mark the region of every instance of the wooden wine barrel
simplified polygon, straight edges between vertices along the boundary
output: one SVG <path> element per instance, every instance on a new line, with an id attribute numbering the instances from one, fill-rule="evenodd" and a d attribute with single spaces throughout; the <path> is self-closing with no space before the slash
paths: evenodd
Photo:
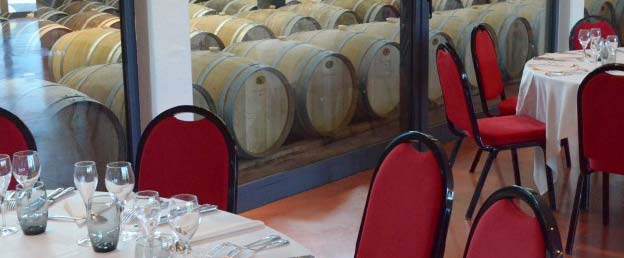
<path id="1" fill-rule="evenodd" d="M 83 160 L 92 160 L 96 162 L 100 171 L 105 171 L 105 164 L 111 161 L 127 159 L 127 150 L 125 132 L 115 115 L 103 105 L 81 93 L 68 87 L 41 80 L 20 78 L 2 81 L 0 89 L 0 106 L 16 114 L 26 125 L 33 134 L 36 142 L 42 169 L 41 174 L 41 180 L 45 181 L 47 188 L 73 185 L 73 166 L 75 162 Z M 105 173 L 99 173 L 102 182 Z"/>
<path id="2" fill-rule="evenodd" d="M 114 113 L 119 120 L 123 127 L 125 127 L 126 119 L 125 99 L 123 75 L 123 70 L 121 62 L 114 64 L 107 64 L 91 66 L 75 69 L 63 77 L 59 82 L 59 84 L 65 85 L 81 92 L 96 100 L 104 105 Z M 193 92 L 194 104 L 211 111 L 215 112 L 215 106 L 211 97 L 204 89 L 197 85 L 193 85 Z"/>
<path id="3" fill-rule="evenodd" d="M 300 42 L 282 39 L 260 40 L 233 44 L 228 47 L 224 51 L 255 60 L 274 67 L 283 73 L 294 88 L 296 105 L 296 120 L 293 134 L 312 137 L 317 136 L 331 136 L 338 132 L 351 121 L 356 110 L 358 94 L 354 69 L 350 61 L 344 56 L 338 53 Z"/>
<path id="4" fill-rule="evenodd" d="M 249 157 L 263 157 L 273 152 L 282 145 L 290 131 L 294 118 L 294 98 L 292 90 L 283 74 L 274 68 L 260 64 L 243 57 L 239 57 L 232 54 L 212 50 L 214 51 L 198 51 L 192 52 L 193 73 L 193 82 L 203 87 L 215 100 L 217 113 L 224 121 L 237 144 L 241 155 Z"/>
<path id="5" fill-rule="evenodd" d="M 261 9 L 259 10 L 249 11 L 240 13 L 237 17 L 245 18 L 265 25 L 277 36 L 287 36 L 294 33 L 304 31 L 318 30 L 322 28 L 317 21 L 308 16 L 303 16 L 293 12 L 273 9 Z"/>
<path id="6" fill-rule="evenodd" d="M 202 5 L 196 4 L 189 4 L 189 14 L 190 18 L 196 18 L 209 15 L 213 15 L 218 14 L 218 11 L 209 8 Z"/>
<path id="7" fill-rule="evenodd" d="M 602 16 L 608 20 L 613 24 L 617 21 L 615 14 L 615 9 L 612 3 L 608 0 L 585 0 L 585 6 L 586 12 L 590 15 Z"/>
<path id="8" fill-rule="evenodd" d="M 355 12 L 359 22 L 362 23 L 378 21 L 385 21 L 389 17 L 399 17 L 399 11 L 393 6 L 389 4 L 385 4 L 383 1 L 377 0 L 325 0 L 324 3 L 325 3 L 351 10 Z"/>
<path id="9" fill-rule="evenodd" d="M 291 11 L 305 16 L 309 16 L 315 19 L 320 24 L 323 29 L 333 29 L 338 28 L 339 25 L 350 25 L 358 23 L 356 14 L 352 11 L 347 9 L 326 4 L 320 3 L 302 3 L 304 4 L 288 5 L 280 8 L 280 10 Z"/>
<path id="10" fill-rule="evenodd" d="M 461 1 L 464 7 L 468 7 L 472 6 L 477 5 L 489 4 L 493 2 L 496 2 L 496 0 L 463 0 Z"/>
<path id="11" fill-rule="evenodd" d="M 115 63 L 121 62 L 121 54 L 122 52 L 120 34 L 119 30 L 115 29 L 102 29 L 97 28 L 93 29 L 89 29 L 73 32 L 61 37 L 53 47 L 48 61 L 49 70 L 55 81 L 59 80 L 66 74 L 74 69 L 98 64 Z"/>
<path id="12" fill-rule="evenodd" d="M 372 37 L 381 38 L 398 43 L 400 43 L 400 20 L 397 18 L 388 18 L 386 22 L 375 22 L 359 24 L 352 25 L 345 28 L 351 31 L 364 33 Z"/>
<path id="13" fill-rule="evenodd" d="M 115 8 L 119 9 L 119 0 L 107 0 L 106 3 L 106 4 Z"/>
<path id="14" fill-rule="evenodd" d="M 394 6 L 396 10 L 398 10 L 400 14 L 401 6 L 401 0 L 384 0 L 384 3 Z"/>
<path id="15" fill-rule="evenodd" d="M 502 9 L 502 11 L 508 11 L 510 14 L 525 18 L 530 23 L 534 36 L 534 42 L 537 55 L 545 54 L 546 50 L 546 30 L 547 26 L 546 17 L 546 5 L 543 1 L 511 0 L 510 1 L 497 3 L 492 8 Z"/>
<path id="16" fill-rule="evenodd" d="M 395 115 L 397 111 L 399 100 L 399 72 L 400 50 L 398 44 L 387 40 L 371 37 L 364 34 L 345 30 L 345 26 L 340 26 L 340 29 L 314 31 L 297 33 L 287 37 L 290 39 L 310 43 L 345 55 L 354 65 L 361 95 L 361 111 L 372 117 L 376 117 L 387 118 Z"/>
<path id="17" fill-rule="evenodd" d="M 115 28 L 119 29 L 121 25 L 120 22 L 120 18 L 114 15 L 108 13 L 104 13 L 96 11 L 88 11 L 74 14 L 70 16 L 63 20 L 62 24 L 75 31 L 80 30 L 92 28 Z"/>
<path id="18" fill-rule="evenodd" d="M 191 48 L 192 51 L 204 50 L 208 50 L 212 47 L 216 47 L 220 49 L 224 49 L 224 45 L 219 37 L 212 33 L 198 30 L 196 30 L 191 32 L 190 36 Z"/>
<path id="19" fill-rule="evenodd" d="M 226 15 L 211 15 L 206 17 L 195 18 L 190 21 L 191 30 L 200 30 L 210 32 L 218 36 L 226 47 L 230 44 L 238 42 L 274 38 L 275 37 L 271 30 L 265 26 L 254 22 L 250 20 Z"/>
<path id="20" fill-rule="evenodd" d="M 55 22 L 56 22 L 62 18 L 66 17 L 69 15 L 67 13 L 63 12 L 51 7 L 41 7 L 32 13 L 32 17 L 37 18 L 43 20 L 49 20 Z"/>
<path id="21" fill-rule="evenodd" d="M 459 9 L 464 7 L 464 4 L 459 0 L 432 0 L 432 4 L 433 10 L 438 11 L 450 10 Z"/>
<path id="22" fill-rule="evenodd" d="M 25 51 L 31 51 L 50 50 L 59 39 L 72 31 L 66 27 L 48 20 L 41 20 L 26 18 L 20 18 L 18 19 L 13 19 L 2 22 L 2 31 L 4 39 L 10 39 L 13 41 L 19 41 L 21 46 L 23 46 Z"/>
<path id="23" fill-rule="evenodd" d="M 233 15 L 237 14 L 241 12 L 249 11 L 258 9 L 257 6 L 257 0 L 212 0 L 205 3 L 204 5 L 209 8 L 216 10 L 223 13 L 227 15 Z"/>
<path id="24" fill-rule="evenodd" d="M 76 2 L 72 2 L 59 8 L 59 10 L 65 12 L 69 15 L 79 13 L 79 12 L 96 11 L 107 13 L 119 16 L 119 12 L 116 8 L 104 4 L 99 2 L 85 1 L 78 1 Z"/>

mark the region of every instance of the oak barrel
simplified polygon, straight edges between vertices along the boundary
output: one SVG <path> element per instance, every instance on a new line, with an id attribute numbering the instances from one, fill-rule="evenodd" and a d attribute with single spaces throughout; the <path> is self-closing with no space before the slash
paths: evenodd
<path id="1" fill-rule="evenodd" d="M 120 22 L 120 18 L 114 15 L 108 13 L 104 13 L 96 11 L 89 11 L 85 12 L 82 12 L 71 15 L 65 19 L 63 19 L 62 24 L 75 31 L 80 30 L 92 28 L 115 28 L 119 29 L 121 25 Z"/>
<path id="2" fill-rule="evenodd" d="M 56 22 L 62 18 L 66 17 L 69 15 L 67 13 L 63 12 L 51 7 L 41 7 L 32 13 L 32 17 L 37 18 L 43 20 L 48 20 Z"/>
<path id="3" fill-rule="evenodd" d="M 394 6 L 396 10 L 398 10 L 400 14 L 401 6 L 401 0 L 384 0 L 384 3 Z"/>
<path id="4" fill-rule="evenodd" d="M 275 39 L 244 42 L 230 45 L 225 51 L 257 61 L 275 67 L 285 75 L 295 92 L 296 112 L 296 120 L 293 134 L 307 136 L 332 136 L 340 130 L 350 122 L 356 110 L 358 94 L 353 66 L 346 57 L 338 53 L 300 42 L 282 39 Z"/>
<path id="5" fill-rule="evenodd" d="M 292 90 L 283 74 L 276 69 L 233 54 L 213 50 L 209 51 L 198 51 L 192 52 L 193 75 L 193 82 L 203 87 L 215 100 L 217 113 L 224 121 L 237 144 L 241 155 L 249 157 L 263 157 L 277 150 L 284 142 L 293 124 L 295 107 L 294 96 Z"/>
<path id="6" fill-rule="evenodd" d="M 119 9 L 119 0 L 107 0 L 105 3 L 108 5 L 113 7 Z"/>
<path id="7" fill-rule="evenodd" d="M 497 2 L 494 0 L 463 0 L 461 1 L 464 7 L 468 7 L 476 5 L 490 4 L 492 2 Z"/>
<path id="8" fill-rule="evenodd" d="M 75 1 L 77 2 L 72 2 L 58 8 L 62 11 L 70 15 L 75 14 L 80 12 L 95 11 L 103 12 L 115 15 L 119 15 L 119 11 L 115 8 L 104 4 L 99 2 L 85 1 Z"/>
<path id="9" fill-rule="evenodd" d="M 359 22 L 362 23 L 378 21 L 385 21 L 389 17 L 399 17 L 399 11 L 393 6 L 389 4 L 385 4 L 384 1 L 378 0 L 325 0 L 324 3 L 325 3 L 351 10 L 355 12 Z"/>
<path id="10" fill-rule="evenodd" d="M 534 36 L 534 42 L 537 55 L 545 54 L 546 50 L 546 30 L 547 26 L 546 17 L 546 5 L 543 1 L 525 0 L 511 0 L 506 2 L 499 2 L 494 5 L 502 7 L 495 7 L 497 8 L 506 10 L 511 14 L 525 18 L 530 23 Z"/>
<path id="11" fill-rule="evenodd" d="M 613 4 L 610 0 L 585 0 L 585 6 L 586 12 L 590 15 L 601 16 L 607 19 L 613 24 L 617 21 L 616 17 L 615 8 Z"/>
<path id="12" fill-rule="evenodd" d="M 94 28 L 73 32 L 61 37 L 52 48 L 48 64 L 49 70 L 55 81 L 59 80 L 66 74 L 72 70 L 77 68 L 99 64 L 112 63 L 117 63 L 121 62 L 121 55 L 122 51 L 120 33 L 118 29 L 104 29 Z"/>
<path id="13" fill-rule="evenodd" d="M 41 20 L 26 18 L 20 18 L 18 19 L 12 19 L 1 23 L 2 25 L 2 34 L 5 39 L 10 39 L 13 41 L 20 41 L 19 45 L 26 51 L 31 51 L 50 50 L 57 41 L 65 35 L 72 31 L 66 27 L 48 20 Z M 13 49 L 15 52 L 17 49 Z"/>
<path id="14" fill-rule="evenodd" d="M 384 22 L 375 22 L 359 24 L 351 25 L 346 27 L 347 30 L 364 33 L 370 36 L 381 38 L 398 43 L 400 43 L 400 22 L 399 18 L 389 18 Z"/>
<path id="15" fill-rule="evenodd" d="M 273 38 L 275 37 L 271 30 L 265 26 L 254 22 L 250 20 L 227 15 L 211 15 L 198 18 L 195 18 L 190 21 L 191 31 L 196 30 L 200 30 L 210 32 L 218 36 L 225 46 L 238 42 Z"/>
<path id="16" fill-rule="evenodd" d="M 290 39 L 310 43 L 332 51 L 339 52 L 348 58 L 354 66 L 358 82 L 359 90 L 361 94 L 360 102 L 362 111 L 366 114 L 372 117 L 379 117 L 384 118 L 394 116 L 397 111 L 399 100 L 399 72 L 400 50 L 397 43 L 382 39 L 372 37 L 362 33 L 347 31 L 344 25 L 340 29 L 313 31 L 297 33 L 287 37 Z"/>
<path id="17" fill-rule="evenodd" d="M 62 85 L 36 79 L 20 79 L 2 80 L 0 90 L 0 106 L 14 113 L 23 121 L 33 134 L 36 142 L 42 167 L 41 178 L 48 188 L 73 185 L 73 166 L 75 162 L 85 160 L 92 160 L 96 162 L 100 171 L 105 171 L 105 164 L 111 161 L 127 159 L 127 152 L 125 132 L 119 121 L 108 108 L 82 93 Z M 104 173 L 100 173 L 100 179 L 103 183 Z"/>
<path id="18" fill-rule="evenodd" d="M 352 10 L 321 3 L 302 3 L 304 4 L 289 5 L 279 8 L 282 10 L 291 11 L 305 16 L 309 16 L 315 19 L 320 24 L 323 29 L 333 29 L 338 28 L 339 25 L 348 25 L 357 24 L 358 22 L 356 14 Z"/>
<path id="19" fill-rule="evenodd" d="M 191 32 L 190 37 L 191 49 L 192 51 L 203 50 L 208 50 L 212 47 L 216 47 L 220 49 L 224 49 L 224 45 L 220 38 L 214 34 L 206 31 L 195 30 Z"/>
<path id="20" fill-rule="evenodd" d="M 450 10 L 459 9 L 464 7 L 464 4 L 459 0 L 432 0 L 432 4 L 433 10 L 437 11 Z"/>
<path id="21" fill-rule="evenodd" d="M 257 6 L 257 0 L 212 0 L 205 3 L 204 5 L 207 7 L 223 13 L 227 15 L 233 15 L 237 14 L 241 12 L 249 11 L 258 9 Z"/>
<path id="22" fill-rule="evenodd" d="M 209 15 L 213 15 L 218 14 L 218 11 L 209 8 L 202 5 L 196 4 L 191 4 L 193 3 L 189 4 L 189 17 L 191 18 L 195 18 Z"/>
<path id="23" fill-rule="evenodd" d="M 296 13 L 287 11 L 272 9 L 261 9 L 259 10 L 249 11 L 240 13 L 237 17 L 245 18 L 265 25 L 277 36 L 286 36 L 298 32 L 316 30 L 322 29 L 319 23 L 311 17 L 300 15 Z"/>

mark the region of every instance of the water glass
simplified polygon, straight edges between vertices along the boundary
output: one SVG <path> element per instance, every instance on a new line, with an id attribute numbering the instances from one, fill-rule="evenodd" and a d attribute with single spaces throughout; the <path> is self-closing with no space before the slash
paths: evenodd
<path id="1" fill-rule="evenodd" d="M 143 236 L 151 236 L 156 227 L 157 227 L 160 220 L 160 200 L 158 192 L 150 190 L 144 190 L 136 193 L 133 202 L 133 208 L 140 223 L 143 231 Z"/>
<path id="2" fill-rule="evenodd" d="M 100 194 L 92 197 L 87 206 L 87 225 L 89 238 L 94 251 L 100 253 L 109 252 L 115 250 L 117 246 L 120 234 L 121 216 L 118 202 L 114 195 L 109 193 L 104 194 Z"/>
<path id="3" fill-rule="evenodd" d="M 615 59 L 616 53 L 616 51 L 619 46 L 619 41 L 617 36 L 615 35 L 610 35 L 606 37 L 606 40 L 610 55 Z M 612 61 L 615 62 L 615 60 Z"/>
<path id="4" fill-rule="evenodd" d="M 578 38 L 579 42 L 583 50 L 584 55 L 587 56 L 586 51 L 589 41 L 590 43 L 591 37 L 590 30 L 586 29 L 581 29 L 580 31 L 579 29 Z"/>
<path id="5" fill-rule="evenodd" d="M 135 258 L 168 258 L 172 257 L 172 251 L 174 239 L 171 235 L 163 234 L 148 236 L 144 236 L 137 239 L 135 247 Z"/>
<path id="6" fill-rule="evenodd" d="M 106 165 L 105 184 L 106 188 L 110 193 L 114 194 L 120 203 L 121 214 L 123 214 L 126 204 L 132 193 L 135 183 L 134 173 L 130 162 L 111 162 Z M 121 241 L 127 241 L 133 238 L 132 232 L 125 226 L 132 217 L 127 215 L 128 219 L 122 220 L 122 232 Z"/>
<path id="7" fill-rule="evenodd" d="M 82 161 L 74 164 L 74 183 L 76 188 L 80 194 L 82 200 L 86 208 L 89 202 L 93 195 L 96 189 L 98 182 L 98 177 L 96 165 L 95 161 Z M 85 247 L 91 246 L 91 242 L 88 237 L 77 240 L 78 245 Z"/>
<path id="8" fill-rule="evenodd" d="M 39 181 L 27 188 L 22 185 L 16 185 L 16 210 L 19 223 L 24 235 L 36 235 L 45 232 L 47 226 L 48 214 L 48 201 L 44 183 Z"/>
<path id="9" fill-rule="evenodd" d="M 5 199 L 7 190 L 11 180 L 12 167 L 11 162 L 10 156 L 5 154 L 0 154 L 0 215 L 2 218 L 2 224 L 0 227 L 0 237 L 11 235 L 17 232 L 19 230 L 15 227 L 8 227 L 6 224 L 5 211 L 4 213 L 5 205 Z"/>
<path id="10" fill-rule="evenodd" d="M 13 158 L 13 164 L 14 168 L 13 173 L 16 180 L 20 184 L 26 188 L 30 188 L 35 182 L 37 182 L 40 176 L 40 163 L 37 151 L 29 150 L 14 153 Z"/>
<path id="11" fill-rule="evenodd" d="M 176 244 L 176 249 L 182 252 L 185 256 L 190 253 L 190 240 L 196 232 L 200 223 L 200 218 L 198 201 L 197 196 L 189 194 L 174 195 L 170 200 L 170 209 L 168 215 L 169 224 L 171 228 L 178 240 Z"/>

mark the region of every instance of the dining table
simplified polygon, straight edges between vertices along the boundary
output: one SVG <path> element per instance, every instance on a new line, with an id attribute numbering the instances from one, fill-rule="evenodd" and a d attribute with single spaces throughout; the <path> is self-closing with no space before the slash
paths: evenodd
<path id="1" fill-rule="evenodd" d="M 46 231 L 42 234 L 31 236 L 24 235 L 21 231 L 15 234 L 0 238 L 0 257 L 34 257 L 83 258 L 98 258 L 103 257 L 126 258 L 135 257 L 135 239 L 119 242 L 116 250 L 106 253 L 97 253 L 90 247 L 83 247 L 78 245 L 77 240 L 87 237 L 87 226 L 76 221 L 61 219 L 48 219 Z M 313 257 L 308 249 L 286 235 L 275 230 L 260 221 L 249 219 L 239 215 L 220 210 L 217 210 L 202 214 L 200 226 L 192 240 L 192 256 L 187 257 L 210 258 L 206 254 L 214 247 L 227 242 L 242 246 L 271 235 L 276 235 L 289 241 L 288 245 L 255 253 L 252 257 L 263 258 L 280 258 Z M 76 213 L 71 210 L 82 209 L 83 214 L 85 208 L 79 194 L 75 192 L 49 206 L 48 217 L 70 216 L 71 217 Z M 19 227 L 15 210 L 7 210 L 6 215 L 7 224 Z M 173 234 L 168 225 L 164 224 L 157 227 L 156 234 Z M 173 257 L 183 257 L 179 255 Z"/>
<path id="2" fill-rule="evenodd" d="M 546 124 L 546 151 L 545 156 L 540 148 L 535 148 L 534 169 L 534 177 L 537 189 L 542 194 L 547 192 L 546 170 L 544 162 L 553 170 L 553 181 L 557 181 L 564 165 L 560 157 L 561 145 L 561 140 L 567 139 L 570 153 L 570 179 L 575 179 L 579 172 L 579 156 L 577 102 L 577 96 L 578 90 L 585 77 L 593 70 L 604 64 L 586 55 L 581 51 L 568 51 L 557 53 L 547 53 L 529 60 L 525 65 L 519 86 L 518 99 L 516 110 L 516 115 L 525 115 L 536 119 Z M 624 53 L 622 49 L 617 49 L 609 62 L 624 61 Z"/>

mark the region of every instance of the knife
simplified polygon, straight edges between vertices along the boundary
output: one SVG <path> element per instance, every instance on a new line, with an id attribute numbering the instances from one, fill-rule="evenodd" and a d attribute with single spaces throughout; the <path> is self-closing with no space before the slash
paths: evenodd
<path id="1" fill-rule="evenodd" d="M 198 207 L 199 211 L 200 214 L 204 214 L 216 211 L 218 210 L 218 206 L 217 205 L 205 204 L 206 205 L 201 205 Z M 160 219 L 158 225 L 167 224 L 168 222 L 168 216 L 166 215 L 164 215 L 160 217 Z"/>
<path id="2" fill-rule="evenodd" d="M 48 195 L 48 199 L 55 198 L 53 197 L 59 194 L 59 193 L 63 191 L 64 188 L 57 188 Z"/>
<path id="3" fill-rule="evenodd" d="M 52 204 L 53 203 L 60 198 L 73 192 L 76 189 L 73 187 L 68 187 L 56 195 L 49 198 L 49 200 Z"/>

